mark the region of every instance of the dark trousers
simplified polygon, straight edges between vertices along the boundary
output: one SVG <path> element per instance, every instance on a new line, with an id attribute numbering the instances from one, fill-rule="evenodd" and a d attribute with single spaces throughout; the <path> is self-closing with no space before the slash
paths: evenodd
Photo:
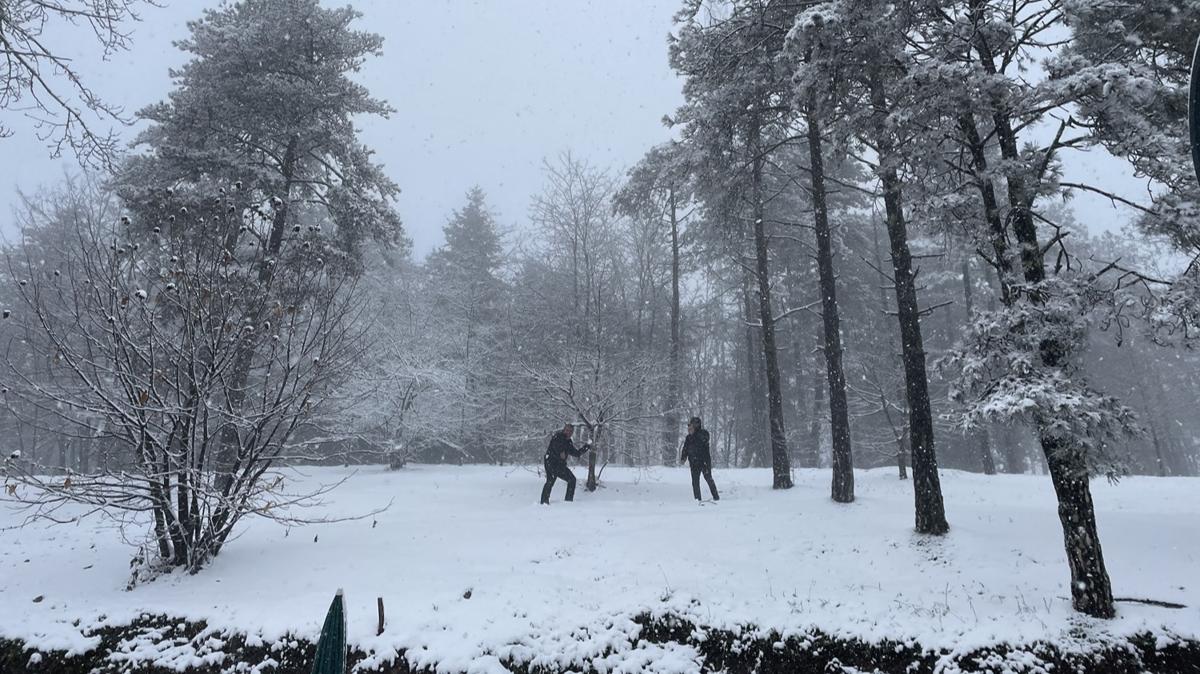
<path id="1" fill-rule="evenodd" d="M 553 487 L 557 479 L 563 479 L 567 484 L 567 489 L 565 501 L 572 502 L 576 486 L 576 478 L 565 464 L 547 462 L 544 464 L 546 475 L 546 481 L 542 491 L 540 504 L 549 504 L 550 495 Z"/>
<path id="2" fill-rule="evenodd" d="M 699 464 L 696 462 L 689 462 L 691 473 L 693 492 L 696 500 L 701 500 L 700 478 L 702 474 L 707 484 L 713 500 L 719 500 L 719 494 L 713 478 L 710 465 L 706 464 Z"/>

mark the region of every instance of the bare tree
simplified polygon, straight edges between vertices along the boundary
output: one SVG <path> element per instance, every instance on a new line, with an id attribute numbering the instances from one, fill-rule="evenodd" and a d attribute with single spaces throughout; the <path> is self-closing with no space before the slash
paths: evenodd
<path id="1" fill-rule="evenodd" d="M 106 102 L 87 84 L 71 59 L 54 46 L 48 32 L 66 25 L 81 27 L 90 31 L 104 59 L 129 48 L 131 42 L 128 23 L 138 20 L 139 6 L 157 4 L 152 0 L 0 0 L 0 109 L 22 110 L 35 123 L 40 138 L 48 143 L 54 157 L 58 157 L 65 147 L 71 149 L 85 166 L 111 168 L 118 153 L 118 138 L 113 130 L 99 128 L 105 122 L 128 123 L 121 108 Z M 13 130 L 0 124 L 0 137 L 11 135 Z"/>
<path id="2" fill-rule="evenodd" d="M 547 233 L 552 255 L 566 260 L 570 266 L 572 313 L 576 315 L 591 316 L 592 304 L 606 268 L 605 259 L 616 240 L 611 214 L 611 201 L 614 191 L 614 183 L 608 174 L 565 152 L 554 162 L 544 161 L 546 184 L 543 193 L 534 198 L 531 211 L 532 219 Z M 576 336 L 582 337 L 586 322 L 576 322 Z"/>
<path id="3" fill-rule="evenodd" d="M 128 224 L 91 220 L 77 195 L 52 212 L 53 224 L 70 232 L 69 246 L 55 254 L 60 266 L 46 269 L 34 249 L 15 252 L 8 257 L 8 272 L 18 280 L 19 298 L 11 316 L 19 332 L 37 334 L 38 340 L 8 339 L 4 394 L 12 409 L 35 409 L 82 435 L 105 437 L 120 449 L 119 465 L 59 479 L 46 477 L 40 466 L 21 460 L 6 462 L 7 495 L 29 509 L 29 520 L 71 521 L 96 512 L 151 531 L 139 567 L 148 573 L 174 566 L 196 571 L 221 550 L 241 518 L 253 514 L 283 522 L 305 521 L 301 509 L 334 485 L 301 492 L 289 491 L 279 463 L 297 457 L 294 434 L 320 407 L 361 355 L 362 309 L 352 276 L 307 242 L 295 240 L 270 265 L 266 285 L 258 282 L 265 250 L 255 242 L 270 229 L 271 214 L 244 207 L 236 188 L 223 189 L 183 188 L 163 198 L 163 220 L 151 236 L 136 236 Z M 215 471 L 222 431 L 231 429 L 237 441 L 234 463 Z M 255 344 L 249 378 L 240 377 L 233 367 L 246 342 Z M 52 377 L 28 367 L 48 361 Z"/>
<path id="4" fill-rule="evenodd" d="M 366 274 L 363 284 L 374 320 L 371 325 L 365 355 L 351 377 L 336 391 L 337 403 L 320 421 L 320 440 L 338 443 L 353 442 L 365 446 L 369 453 L 384 458 L 393 469 L 402 468 L 409 460 L 431 458 L 428 450 L 436 443 L 446 443 L 447 420 L 456 418 L 462 402 L 468 395 L 463 363 L 447 354 L 442 331 L 430 329 L 431 317 L 436 317 L 441 298 L 415 291 L 415 273 L 404 263 L 397 263 L 395 268 L 385 265 Z M 456 454 L 456 459 L 465 460 L 472 458 L 464 454 Z"/>
<path id="5" fill-rule="evenodd" d="M 587 491 L 593 491 L 598 487 L 601 474 L 613 455 L 612 444 L 620 434 L 628 436 L 628 431 L 641 431 L 649 437 L 657 435 L 653 422 L 661 420 L 661 412 L 646 411 L 641 391 L 661 385 L 664 372 L 650 360 L 636 360 L 618 365 L 609 362 L 599 353 L 584 349 L 573 349 L 564 354 L 557 366 L 549 369 L 524 365 L 532 398 L 529 405 L 547 415 L 575 419 L 583 428 L 585 438 L 592 444 L 594 451 L 588 453 Z"/>

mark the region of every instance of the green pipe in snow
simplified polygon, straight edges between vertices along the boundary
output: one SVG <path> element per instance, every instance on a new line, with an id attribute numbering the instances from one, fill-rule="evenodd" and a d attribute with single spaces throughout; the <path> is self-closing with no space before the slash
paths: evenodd
<path id="1" fill-rule="evenodd" d="M 313 665 L 312 674 L 345 674 L 347 649 L 346 642 L 346 622 L 343 595 L 343 591 L 339 588 L 327 613 L 318 643 Z"/>

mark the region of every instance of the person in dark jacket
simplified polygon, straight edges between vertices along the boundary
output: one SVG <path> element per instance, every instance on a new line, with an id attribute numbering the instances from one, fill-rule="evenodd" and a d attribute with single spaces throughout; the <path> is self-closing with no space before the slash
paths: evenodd
<path id="1" fill-rule="evenodd" d="M 576 486 L 576 478 L 570 470 L 567 463 L 567 457 L 580 457 L 590 449 L 590 443 L 585 444 L 583 448 L 577 448 L 571 440 L 574 429 L 573 424 L 567 423 L 563 428 L 552 436 L 544 458 L 546 481 L 541 494 L 541 504 L 549 504 L 549 498 L 553 487 L 557 479 L 562 479 L 567 483 L 566 502 L 572 502 Z"/>
<path id="2" fill-rule="evenodd" d="M 686 461 L 690 464 L 693 492 L 696 500 L 701 501 L 701 492 L 699 480 L 702 474 L 707 483 L 713 500 L 719 500 L 719 495 L 711 471 L 712 464 L 709 441 L 709 432 L 703 428 L 700 417 L 692 417 L 688 424 L 688 434 L 684 441 L 680 462 Z"/>

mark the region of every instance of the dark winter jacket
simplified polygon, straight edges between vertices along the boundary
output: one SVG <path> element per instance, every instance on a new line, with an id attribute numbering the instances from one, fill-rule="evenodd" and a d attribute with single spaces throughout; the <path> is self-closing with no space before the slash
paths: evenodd
<path id="1" fill-rule="evenodd" d="M 702 428 L 687 435 L 684 442 L 680 462 L 689 461 L 695 467 L 711 466 L 711 459 L 709 439 L 709 432 Z"/>
<path id="2" fill-rule="evenodd" d="M 585 449 L 576 448 L 572 441 L 560 430 L 553 435 L 551 439 L 545 455 L 544 460 L 547 464 L 566 465 L 567 456 L 579 457 L 585 453 Z"/>

